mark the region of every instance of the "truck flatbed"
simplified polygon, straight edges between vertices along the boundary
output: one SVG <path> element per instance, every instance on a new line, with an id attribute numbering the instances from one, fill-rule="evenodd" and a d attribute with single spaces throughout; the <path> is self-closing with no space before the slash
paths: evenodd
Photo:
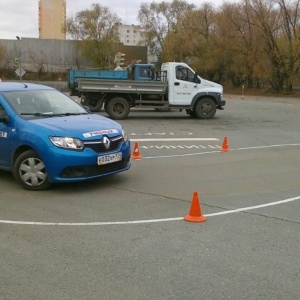
<path id="1" fill-rule="evenodd" d="M 149 94 L 165 94 L 167 90 L 167 86 L 168 86 L 167 82 L 155 81 L 137 81 L 131 80 L 121 81 L 105 79 L 78 79 L 78 89 L 82 92 L 93 92 L 97 91 L 99 93 L 103 92 L 104 93 L 116 93 L 114 92 L 123 93 L 121 92 L 128 93 L 133 93 L 138 94 L 136 93 Z"/>

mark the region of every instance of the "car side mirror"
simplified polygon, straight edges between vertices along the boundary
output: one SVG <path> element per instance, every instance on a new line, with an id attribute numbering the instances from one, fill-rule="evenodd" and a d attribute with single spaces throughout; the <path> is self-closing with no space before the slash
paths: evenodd
<path id="1" fill-rule="evenodd" d="M 2 114 L 0 111 L 0 123 L 3 123 L 8 124 L 10 121 L 10 117 L 6 114 L 5 114 L 3 110 Z"/>

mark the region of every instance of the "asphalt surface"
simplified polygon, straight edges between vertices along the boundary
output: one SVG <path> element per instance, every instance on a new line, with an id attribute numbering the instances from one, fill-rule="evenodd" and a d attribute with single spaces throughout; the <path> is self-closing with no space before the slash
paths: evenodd
<path id="1" fill-rule="evenodd" d="M 23 190 L 15 181 L 10 173 L 0 172 L 0 253 L 1 257 L 0 288 L 0 299 L 181 299 L 300 299 L 300 158 L 300 99 L 228 96 L 225 111 L 217 111 L 215 118 L 208 120 L 192 119 L 183 112 L 172 111 L 167 113 L 133 110 L 127 119 L 121 121 L 132 141 L 132 148 L 137 142 L 142 160 L 132 159 L 132 166 L 129 171 L 98 180 L 72 184 L 56 185 L 46 192 L 32 192 Z M 193 193 L 197 192 L 201 209 L 208 221 L 201 223 L 192 223 L 184 220 L 184 216 L 189 215 Z M 221 151 L 225 136 L 227 138 L 229 151 Z"/>

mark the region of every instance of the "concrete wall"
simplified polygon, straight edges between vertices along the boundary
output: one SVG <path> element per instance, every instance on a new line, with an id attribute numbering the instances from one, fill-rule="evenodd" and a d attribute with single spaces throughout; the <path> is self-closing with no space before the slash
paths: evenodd
<path id="1" fill-rule="evenodd" d="M 37 72 L 41 67 L 46 72 L 60 72 L 72 67 L 76 67 L 76 53 L 74 45 L 74 41 L 68 40 L 37 39 L 33 38 L 23 38 L 20 40 L 0 40 L 0 44 L 6 48 L 7 52 L 7 57 L 4 63 L 7 66 L 14 67 L 14 58 L 20 58 L 22 66 L 26 71 L 33 71 Z M 89 64 L 85 60 L 82 64 Z"/>
<path id="2" fill-rule="evenodd" d="M 0 44 L 6 48 L 8 56 L 2 63 L 2 67 L 7 67 L 14 68 L 14 58 L 21 58 L 21 65 L 24 70 L 38 72 L 39 70 L 43 70 L 43 72 L 65 72 L 69 68 L 77 69 L 78 67 L 81 69 L 87 69 L 92 67 L 92 63 L 86 59 L 84 59 L 78 50 L 76 51 L 75 43 L 79 43 L 81 42 L 70 40 L 38 39 L 34 38 L 21 38 L 21 40 L 0 40 Z M 139 46 L 125 46 L 121 44 L 120 47 L 123 53 L 126 53 L 126 59 L 140 59 L 144 62 L 147 62 L 147 47 Z"/>

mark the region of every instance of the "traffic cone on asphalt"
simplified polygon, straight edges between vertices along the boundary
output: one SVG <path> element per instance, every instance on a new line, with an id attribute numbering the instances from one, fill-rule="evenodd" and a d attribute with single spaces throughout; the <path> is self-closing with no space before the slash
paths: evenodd
<path id="1" fill-rule="evenodd" d="M 138 143 L 135 143 L 133 154 L 131 156 L 132 159 L 141 159 L 142 157 L 140 154 L 139 150 Z"/>
<path id="2" fill-rule="evenodd" d="M 202 214 L 199 201 L 198 194 L 197 192 L 194 192 L 192 201 L 190 209 L 189 215 L 184 216 L 184 220 L 191 222 L 204 222 L 206 221 L 206 217 L 203 215 Z"/>
<path id="3" fill-rule="evenodd" d="M 223 143 L 222 146 L 221 151 L 226 152 L 227 152 L 231 149 L 228 147 L 227 137 L 224 137 Z"/>

